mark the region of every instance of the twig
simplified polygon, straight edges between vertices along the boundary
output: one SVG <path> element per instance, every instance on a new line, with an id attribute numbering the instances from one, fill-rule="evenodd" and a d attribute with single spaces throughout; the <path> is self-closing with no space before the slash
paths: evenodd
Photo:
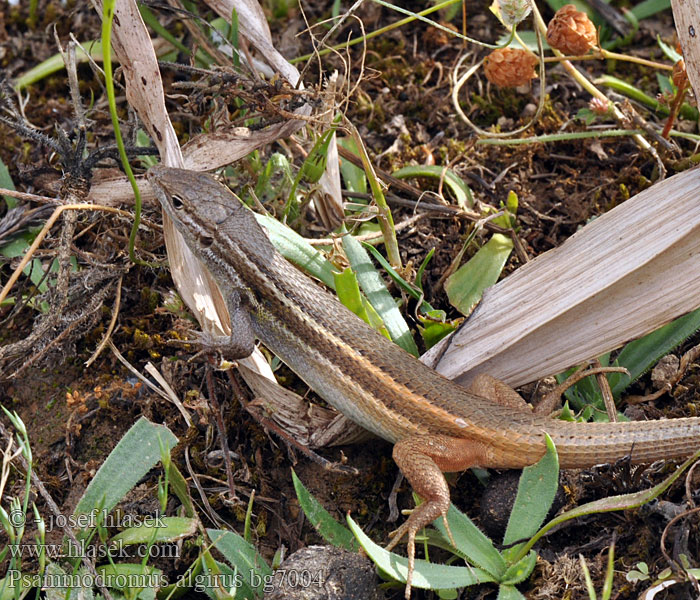
<path id="1" fill-rule="evenodd" d="M 102 339 L 93 353 L 85 363 L 86 368 L 90 366 L 98 357 L 109 341 L 115 326 L 119 312 L 120 306 L 122 282 L 123 282 L 123 276 L 121 276 L 118 281 L 115 296 L 115 300 L 111 319 L 107 329 Z"/>

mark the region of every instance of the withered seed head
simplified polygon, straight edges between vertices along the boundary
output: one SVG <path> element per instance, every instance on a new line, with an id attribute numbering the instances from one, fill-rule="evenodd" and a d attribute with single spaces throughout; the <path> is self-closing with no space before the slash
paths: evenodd
<path id="1" fill-rule="evenodd" d="M 566 55 L 583 55 L 596 45 L 597 33 L 594 25 L 586 14 L 577 10 L 573 4 L 567 4 L 558 10 L 548 25 L 546 38 L 549 45 Z"/>
<path id="2" fill-rule="evenodd" d="M 495 50 L 486 57 L 484 64 L 484 72 L 488 80 L 495 85 L 502 87 L 514 87 L 525 84 L 537 76 L 534 69 L 539 60 L 531 53 L 525 49 L 505 48 Z"/>

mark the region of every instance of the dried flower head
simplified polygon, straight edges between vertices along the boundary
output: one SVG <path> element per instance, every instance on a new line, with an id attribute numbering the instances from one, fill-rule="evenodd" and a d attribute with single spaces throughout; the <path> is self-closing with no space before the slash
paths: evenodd
<path id="1" fill-rule="evenodd" d="M 537 76 L 534 68 L 539 60 L 531 53 L 525 49 L 505 48 L 495 50 L 485 58 L 484 71 L 487 79 L 495 85 L 502 87 L 514 87 L 525 84 Z"/>
<path id="2" fill-rule="evenodd" d="M 594 25 L 586 14 L 577 10 L 573 4 L 567 4 L 558 10 L 548 25 L 546 38 L 549 45 L 567 55 L 584 55 L 597 43 L 597 33 Z"/>
<path id="3" fill-rule="evenodd" d="M 532 9 L 529 0 L 496 0 L 497 5 L 501 20 L 506 26 L 511 26 L 516 25 L 525 19 L 530 13 Z"/>
<path id="4" fill-rule="evenodd" d="M 604 116 L 611 112 L 612 104 L 609 100 L 596 97 L 594 97 L 589 101 L 588 108 L 595 114 L 600 116 Z"/>
<path id="5" fill-rule="evenodd" d="M 689 85 L 685 62 L 683 57 L 674 64 L 672 75 L 672 79 L 673 83 L 676 87 L 679 90 L 683 89 Z"/>

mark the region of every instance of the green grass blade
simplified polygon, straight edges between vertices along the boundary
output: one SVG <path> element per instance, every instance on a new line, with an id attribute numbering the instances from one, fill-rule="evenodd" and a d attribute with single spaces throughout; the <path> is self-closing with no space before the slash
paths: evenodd
<path id="1" fill-rule="evenodd" d="M 495 547 L 490 539 L 463 513 L 451 504 L 447 516 L 451 531 L 456 544 L 455 550 L 466 558 L 468 562 L 490 573 L 496 580 L 500 579 L 507 569 L 507 565 L 502 555 Z M 440 517 L 433 522 L 433 525 L 447 541 L 449 538 Z"/>
<path id="2" fill-rule="evenodd" d="M 156 33 L 171 44 L 186 56 L 191 56 L 191 49 L 186 46 L 181 42 L 164 27 L 162 26 L 157 18 L 146 4 L 139 3 L 138 8 L 144 23 L 151 27 Z"/>
<path id="3" fill-rule="evenodd" d="M 363 246 L 372 256 L 387 272 L 398 286 L 402 289 L 414 299 L 421 302 L 420 310 L 426 312 L 434 310 L 430 304 L 423 300 L 423 295 L 421 290 L 416 286 L 411 284 L 398 274 L 398 273 L 375 247 L 365 242 L 361 242 Z"/>
<path id="4" fill-rule="evenodd" d="M 7 166 L 0 159 L 0 187 L 14 191 L 16 189 L 14 185 L 13 181 L 9 173 Z M 11 196 L 3 195 L 8 209 L 11 209 L 17 206 L 18 200 Z"/>
<path id="5" fill-rule="evenodd" d="M 419 559 L 415 561 L 415 571 L 413 577 L 413 587 L 425 589 L 449 589 L 496 581 L 492 575 L 481 569 L 474 567 L 458 567 L 435 564 Z M 368 555 L 382 571 L 392 578 L 402 582 L 406 581 L 408 562 L 407 558 L 388 552 L 375 543 L 363 533 L 360 527 L 348 515 L 348 525 Z"/>
<path id="6" fill-rule="evenodd" d="M 670 0 L 644 0 L 644 1 L 634 6 L 630 11 L 638 21 L 657 14 L 670 8 L 671 6 Z"/>
<path id="7" fill-rule="evenodd" d="M 347 160 L 343 160 L 340 164 L 340 169 L 346 188 L 350 191 L 358 193 L 366 194 L 368 190 L 368 184 L 364 171 Z M 337 140 L 338 145 L 351 152 L 359 157 L 360 154 L 353 138 L 349 137 L 338 137 Z"/>
<path id="8" fill-rule="evenodd" d="M 654 98 L 646 94 L 640 90 L 624 81 L 610 75 L 602 75 L 593 82 L 598 85 L 604 85 L 621 93 L 651 108 L 660 115 L 668 116 L 669 112 L 668 107 L 660 103 Z M 699 114 L 698 110 L 685 102 L 681 107 L 680 114 L 684 119 L 697 121 Z"/>
<path id="9" fill-rule="evenodd" d="M 343 247 L 350 263 L 357 276 L 358 281 L 368 300 L 382 319 L 393 341 L 409 353 L 418 356 L 418 350 L 409 328 L 397 305 L 371 261 L 369 256 L 360 243 L 350 235 L 345 235 L 342 239 Z"/>
<path id="10" fill-rule="evenodd" d="M 137 544 L 147 544 L 167 542 L 174 542 L 195 535 L 199 523 L 197 519 L 182 517 L 159 517 L 150 518 L 144 517 L 142 524 L 125 529 L 110 539 L 114 542 L 119 542 L 125 546 Z"/>
<path id="11" fill-rule="evenodd" d="M 364 321 L 374 329 L 389 339 L 391 339 L 389 333 L 381 319 L 372 306 L 362 294 L 360 290 L 356 275 L 349 266 L 340 273 L 335 273 L 336 287 L 336 292 L 341 303 Z"/>
<path id="12" fill-rule="evenodd" d="M 700 308 L 678 319 L 645 336 L 626 345 L 620 353 L 615 364 L 626 368 L 630 371 L 630 376 L 622 374 L 612 374 L 608 375 L 614 396 L 618 397 L 631 383 L 655 365 L 659 359 L 667 354 L 700 329 Z"/>
<path id="13" fill-rule="evenodd" d="M 213 545 L 224 557 L 230 564 L 236 567 L 239 571 L 247 573 L 250 569 L 259 572 L 264 575 L 271 575 L 272 571 L 263 558 L 256 550 L 255 547 L 235 532 L 208 528 L 206 531 Z"/>
<path id="14" fill-rule="evenodd" d="M 392 173 L 393 176 L 400 179 L 415 177 L 427 177 L 439 179 L 442 178 L 445 184 L 452 192 L 455 196 L 458 205 L 461 209 L 466 210 L 474 205 L 474 200 L 472 192 L 468 185 L 457 175 L 450 169 L 435 165 L 424 165 L 420 166 L 406 166 Z"/>
<path id="15" fill-rule="evenodd" d="M 179 469 L 171 462 L 168 468 L 168 477 L 170 487 L 180 501 L 185 510 L 185 517 L 194 517 L 195 513 L 194 506 L 189 491 L 189 487 L 185 479 Z"/>
<path id="16" fill-rule="evenodd" d="M 497 600 L 526 600 L 524 596 L 512 585 L 500 585 Z"/>
<path id="17" fill-rule="evenodd" d="M 55 54 L 38 65 L 29 70 L 17 79 L 14 84 L 15 89 L 21 90 L 65 68 L 63 57 L 59 54 Z M 89 53 L 91 58 L 99 62 L 102 61 L 103 56 L 102 49 L 102 45 L 100 41 L 92 41 L 81 44 Z M 76 47 L 76 60 L 78 63 L 87 62 L 88 56 L 80 47 Z"/>
<path id="18" fill-rule="evenodd" d="M 304 238 L 272 217 L 255 213 L 255 216 L 261 226 L 267 229 L 271 241 L 278 251 L 287 259 L 321 281 L 331 289 L 335 289 L 334 268 L 321 252 L 306 242 Z"/>
<path id="19" fill-rule="evenodd" d="M 674 481 L 700 457 L 699 450 L 663 481 L 649 489 L 629 494 L 606 497 L 575 508 L 559 515 L 543 526 L 526 544 L 521 547 L 517 558 L 525 556 L 539 539 L 554 527 L 566 521 L 585 515 L 605 512 L 609 512 L 636 508 L 645 504 L 656 498 L 669 488 Z"/>

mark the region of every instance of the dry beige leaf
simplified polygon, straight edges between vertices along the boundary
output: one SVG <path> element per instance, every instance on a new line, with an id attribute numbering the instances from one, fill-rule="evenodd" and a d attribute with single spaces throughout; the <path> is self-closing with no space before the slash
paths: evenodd
<path id="1" fill-rule="evenodd" d="M 202 138 L 191 143 L 185 163 L 165 106 L 162 81 L 150 38 L 133 0 L 124 0 L 117 4 L 113 29 L 113 46 L 118 59 L 124 69 L 127 91 L 127 99 L 137 112 L 160 151 L 164 164 L 201 170 L 212 169 L 237 160 L 257 148 L 294 132 L 302 125 L 302 121 L 281 123 L 253 133 L 236 131 L 211 134 L 206 141 Z M 197 317 L 203 330 L 218 335 L 230 333 L 230 322 L 223 298 L 214 280 L 208 272 L 196 259 L 168 219 L 164 217 L 164 235 L 173 279 L 183 300 Z M 247 11 L 253 4 L 245 2 L 243 8 L 246 31 L 253 32 L 248 37 L 266 57 L 271 58 L 275 68 L 296 85 L 299 77 L 298 72 L 277 53 L 272 46 L 266 19 L 256 4 L 255 10 Z M 272 385 L 278 387 L 268 363 L 257 350 L 252 356 L 240 362 L 251 370 L 247 372 L 251 380 L 266 377 Z M 114 197 L 131 198 L 132 194 L 129 184 L 124 180 L 102 183 L 92 192 L 93 196 L 104 200 L 108 193 Z M 310 114 L 310 108 L 303 106 L 299 113 Z M 102 13 L 101 1 L 96 0 L 98 13 Z M 144 197 L 153 197 L 151 192 Z M 260 32 L 267 32 L 261 38 Z M 250 373 L 258 373 L 254 378 Z"/>
<path id="2" fill-rule="evenodd" d="M 229 23 L 234 7 L 237 13 L 240 32 L 258 51 L 270 65 L 294 86 L 298 84 L 300 76 L 298 70 L 285 59 L 274 47 L 266 18 L 257 0 L 207 0 L 207 4 Z M 343 213 L 339 161 L 335 136 L 334 134 L 329 147 L 326 169 L 319 183 L 322 193 L 317 201 L 320 216 L 328 229 L 334 229 L 342 222 Z M 335 112 L 334 106 L 327 107 L 321 119 L 329 124 Z M 291 133 L 281 133 L 278 137 L 286 137 Z M 337 72 L 332 79 L 333 85 L 337 80 Z M 334 93 L 329 94 L 333 99 Z"/>
<path id="3" fill-rule="evenodd" d="M 314 202 L 318 214 L 327 231 L 332 231 L 336 229 L 343 223 L 344 215 L 338 149 L 335 131 L 329 143 L 327 155 L 327 163 L 326 168 L 319 182 L 321 193 L 316 195 Z M 343 79 L 336 70 L 329 78 L 326 86 L 324 108 L 321 117 L 326 126 L 330 127 L 335 115 L 335 96 L 341 92 L 339 88 L 342 84 Z"/>
<path id="4" fill-rule="evenodd" d="M 169 166 L 182 168 L 184 164 L 175 132 L 166 110 L 162 82 L 156 56 L 148 33 L 134 0 L 124 0 L 116 3 L 112 31 L 114 51 L 122 67 L 125 79 L 127 101 L 136 111 L 159 150 L 163 163 Z M 164 217 L 163 224 L 165 242 L 174 281 L 183 300 L 193 311 L 205 331 L 220 334 L 226 332 L 227 322 L 225 303 L 213 279 L 194 256 L 168 218 Z M 102 15 L 102 0 L 94 0 L 98 13 Z"/>
<path id="5" fill-rule="evenodd" d="M 285 121 L 254 131 L 240 127 L 232 127 L 228 129 L 219 128 L 216 132 L 197 135 L 181 148 L 184 156 L 185 168 L 197 171 L 209 171 L 232 163 L 246 156 L 256 149 L 290 135 L 295 132 L 304 124 L 300 121 Z M 308 106 L 303 112 L 308 112 Z"/>
<path id="6" fill-rule="evenodd" d="M 130 183 L 127 178 L 123 176 L 105 179 L 92 183 L 88 197 L 88 201 L 94 203 L 114 207 L 118 207 L 126 205 L 133 205 L 134 201 L 134 194 Z M 155 195 L 143 176 L 137 176 L 136 179 L 143 203 L 157 202 Z"/>
<path id="7" fill-rule="evenodd" d="M 294 86 L 298 83 L 300 76 L 298 70 L 281 55 L 274 46 L 267 20 L 257 0 L 207 0 L 207 4 L 225 20 L 230 23 L 232 12 L 235 8 L 238 17 L 239 31 L 259 52 L 271 66 Z"/>
<path id="8" fill-rule="evenodd" d="M 659 182 L 585 226 L 558 248 L 543 254 L 485 292 L 483 299 L 463 328 L 425 354 L 423 360 L 451 379 L 466 385 L 477 373 L 487 373 L 516 386 L 553 374 L 618 347 L 627 341 L 639 337 L 700 306 L 700 202 L 700 178 L 696 169 Z"/>
<path id="9" fill-rule="evenodd" d="M 327 447 L 354 443 L 371 438 L 371 434 L 332 408 L 324 408 L 314 404 L 309 404 L 308 400 L 244 367 L 239 367 L 240 372 L 256 397 L 248 406 L 258 418 L 263 417 L 272 421 L 284 431 L 290 435 L 298 442 L 313 448 Z"/>
<path id="10" fill-rule="evenodd" d="M 671 4 L 677 33 L 683 52 L 688 78 L 697 98 L 700 97 L 700 46 L 699 42 L 700 36 L 700 0 L 671 0 Z"/>
<path id="11" fill-rule="evenodd" d="M 176 135 L 166 111 L 161 77 L 156 57 L 150 37 L 141 18 L 137 5 L 133 0 L 125 0 L 116 3 L 113 26 L 112 47 L 122 67 L 126 83 L 126 96 L 129 103 L 137 112 L 158 148 L 164 163 L 170 166 L 182 168 L 183 164 Z M 102 0 L 93 0 L 93 4 L 101 17 L 102 14 Z"/>
<path id="12" fill-rule="evenodd" d="M 116 4 L 113 28 L 113 48 L 123 68 L 127 89 L 127 99 L 139 116 L 159 149 L 164 164 L 176 167 L 183 167 L 183 161 L 178 142 L 165 107 L 163 86 L 156 58 L 149 36 L 134 0 L 122 0 Z M 230 333 L 230 323 L 224 300 L 214 280 L 189 250 L 181 236 L 174 228 L 170 220 L 164 217 L 164 237 L 173 279 L 183 300 L 196 316 L 203 330 L 218 335 Z M 262 356 L 253 356 L 246 360 L 249 365 L 267 377 L 274 377 L 267 363 Z M 94 0 L 98 13 L 102 14 L 101 0 Z"/>

